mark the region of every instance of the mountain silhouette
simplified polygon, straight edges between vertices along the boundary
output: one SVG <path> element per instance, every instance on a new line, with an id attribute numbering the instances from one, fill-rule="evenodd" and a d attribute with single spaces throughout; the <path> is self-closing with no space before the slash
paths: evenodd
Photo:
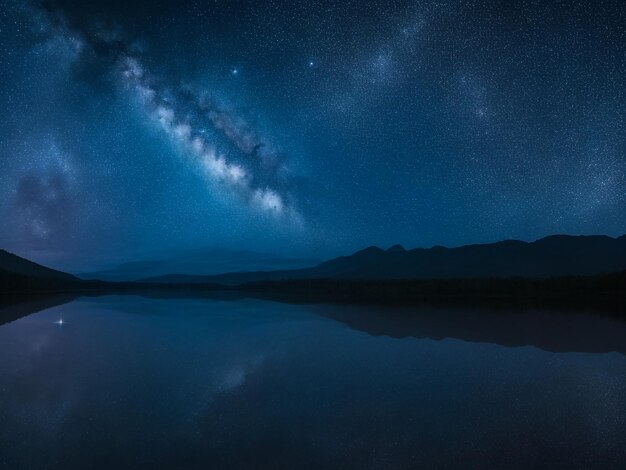
<path id="1" fill-rule="evenodd" d="M 75 295 L 101 295 L 115 293 L 163 293 L 184 295 L 223 291 L 231 295 L 238 293 L 255 297 L 297 302 L 362 303 L 402 305 L 441 300 L 483 303 L 513 302 L 528 305 L 539 303 L 583 307 L 594 306 L 604 311 L 623 312 L 625 307 L 624 287 L 626 278 L 626 238 L 554 236 L 529 243 L 513 241 L 451 248 L 436 247 L 429 249 L 406 250 L 399 246 L 386 250 L 376 247 L 370 247 L 350 255 L 333 259 L 311 268 L 279 271 L 262 271 L 200 276 L 188 275 L 170 275 L 138 281 L 114 282 L 102 280 L 83 280 L 68 274 L 45 267 L 0 249 L 0 293 L 8 298 L 32 297 L 47 293 L 71 293 Z"/>
<path id="2" fill-rule="evenodd" d="M 407 250 L 399 244 L 386 250 L 372 246 L 347 256 L 338 257 L 309 268 L 267 271 L 250 271 L 202 275 L 171 274 L 144 278 L 140 282 L 154 284 L 207 284 L 232 286 L 255 282 L 317 279 L 366 281 L 371 280 L 384 281 L 422 279 L 436 280 L 502 278 L 543 278 L 599 275 L 626 271 L 626 236 L 615 238 L 604 236 L 576 236 L 554 235 L 531 242 L 510 240 L 490 244 L 470 245 L 454 248 L 436 247 Z M 26 278 L 69 283 L 81 282 L 75 276 L 43 266 L 0 249 L 0 271 L 5 282 L 11 281 L 16 286 Z"/>
<path id="3" fill-rule="evenodd" d="M 148 278 L 143 281 L 161 283 L 216 283 L 230 285 L 253 282 L 304 279 L 396 280 L 403 279 L 459 279 L 524 277 L 529 278 L 540 278 L 574 276 L 588 276 L 611 273 L 626 270 L 626 237 L 553 235 L 531 242 L 510 240 L 487 244 L 468 245 L 455 248 L 437 247 L 406 250 L 400 245 L 395 245 L 386 251 L 373 245 L 353 254 L 332 259 L 310 268 L 273 271 L 238 272 L 214 275 L 187 275 L 173 274 Z"/>
<path id="4" fill-rule="evenodd" d="M 47 279 L 59 281 L 75 281 L 78 279 L 73 275 L 46 267 L 26 259 L 6 251 L 0 249 L 0 270 L 7 273 L 11 273 L 26 277 L 35 278 Z"/>
<path id="5" fill-rule="evenodd" d="M 218 247 L 208 247 L 195 249 L 177 251 L 168 256 L 156 256 L 152 259 L 128 262 L 109 266 L 98 271 L 77 274 L 82 279 L 97 279 L 111 281 L 128 281 L 174 273 L 190 275 L 201 275 L 218 274 L 229 272 L 278 270 L 303 268 L 317 265 L 321 259 L 307 258 L 290 258 L 248 250 L 235 250 Z"/>

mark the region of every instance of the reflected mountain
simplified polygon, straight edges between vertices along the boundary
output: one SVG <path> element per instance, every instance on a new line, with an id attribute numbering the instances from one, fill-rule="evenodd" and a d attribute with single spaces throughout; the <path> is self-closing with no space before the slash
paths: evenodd
<path id="1" fill-rule="evenodd" d="M 26 295 L 8 296 L 0 298 L 0 326 L 4 324 L 12 322 L 24 317 L 56 306 L 65 304 L 74 300 L 80 296 L 78 294 L 70 293 L 60 293 L 56 294 Z"/>
<path id="2" fill-rule="evenodd" d="M 448 307 L 422 306 L 418 308 L 380 308 L 369 306 L 337 306 L 330 305 L 315 307 L 316 313 L 373 336 L 386 336 L 399 339 L 409 338 L 441 340 L 449 338 L 470 342 L 490 343 L 508 347 L 532 346 L 551 352 L 568 352 L 601 353 L 617 352 L 626 355 L 626 322 L 620 317 L 602 316 L 593 311 L 579 312 L 534 309 L 528 310 L 514 310 L 510 308 Z"/>
<path id="3" fill-rule="evenodd" d="M 344 324 L 350 328 L 375 336 L 385 336 L 398 339 L 410 338 L 439 340 L 454 339 L 470 342 L 497 344 L 506 347 L 532 346 L 550 352 L 608 353 L 615 352 L 626 355 L 626 323 L 619 312 L 613 315 L 592 310 L 564 311 L 535 308 L 530 309 L 515 309 L 503 306 L 473 307 L 454 305 L 424 305 L 408 307 L 397 307 L 362 305 L 310 304 L 290 299 L 264 298 L 251 293 L 227 291 L 200 292 L 164 291 L 147 291 L 143 293 L 136 292 L 129 295 L 158 299 L 205 299 L 209 302 L 221 301 L 232 302 L 255 298 L 267 303 L 298 304 L 307 311 Z M 82 296 L 67 294 L 28 298 L 5 300 L 0 305 L 0 325 L 7 323 L 40 311 L 73 301 Z M 83 297 L 103 296 L 107 293 L 95 293 Z"/>

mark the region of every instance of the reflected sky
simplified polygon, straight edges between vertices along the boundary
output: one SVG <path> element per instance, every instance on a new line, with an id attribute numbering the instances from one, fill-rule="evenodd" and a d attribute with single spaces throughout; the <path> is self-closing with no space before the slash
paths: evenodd
<path id="1" fill-rule="evenodd" d="M 507 347 L 486 342 L 373 335 L 346 322 L 346 316 L 358 316 L 358 310 L 334 306 L 297 306 L 258 300 L 162 299 L 111 296 L 81 299 L 45 310 L 0 326 L 0 468 L 195 468 L 220 467 L 315 468 L 326 466 L 354 468 L 459 467 L 486 466 L 516 468 L 541 465 L 618 468 L 626 455 L 622 437 L 626 434 L 626 356 L 620 353 L 554 353 L 532 346 Z"/>

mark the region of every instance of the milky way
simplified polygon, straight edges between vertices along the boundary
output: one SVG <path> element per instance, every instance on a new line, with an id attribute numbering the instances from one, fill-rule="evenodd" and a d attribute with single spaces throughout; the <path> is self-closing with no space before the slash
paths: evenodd
<path id="1" fill-rule="evenodd" d="M 42 28 L 58 37 L 79 56 L 88 48 L 118 72 L 123 83 L 134 91 L 144 107 L 146 112 L 184 153 L 190 154 L 209 179 L 227 187 L 241 199 L 253 207 L 276 217 L 287 217 L 291 222 L 302 223 L 301 216 L 295 208 L 293 196 L 285 189 L 289 186 L 286 166 L 270 141 L 262 136 L 248 123 L 233 110 L 220 106 L 208 90 L 193 90 L 189 87 L 169 87 L 161 77 L 152 75 L 144 66 L 132 41 L 123 38 L 122 33 L 114 29 L 95 28 L 90 26 L 80 29 L 70 25 L 62 11 L 46 7 L 40 20 Z M 244 162 L 234 160 L 227 150 L 222 150 L 213 139 L 206 135 L 206 128 L 209 124 L 233 146 L 249 158 Z"/>
<path id="2" fill-rule="evenodd" d="M 626 230 L 626 3 L 617 0 L 542 2 L 494 2 L 485 0 L 291 1 L 286 0 L 223 2 L 140 0 L 129 2 L 55 0 L 51 2 L 5 0 L 0 11 L 0 215 L 11 222 L 0 234 L 0 246 L 36 259 L 75 266 L 112 258 L 141 259 L 145 252 L 218 245 L 300 256 L 336 256 L 371 245 L 449 246 L 509 239 L 531 240 L 554 233 L 622 235 Z"/>

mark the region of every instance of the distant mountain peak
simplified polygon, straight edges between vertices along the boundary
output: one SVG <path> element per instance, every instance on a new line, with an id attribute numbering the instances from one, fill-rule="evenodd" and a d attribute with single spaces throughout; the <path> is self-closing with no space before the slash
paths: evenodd
<path id="1" fill-rule="evenodd" d="M 386 250 L 384 250 L 377 246 L 370 246 L 358 251 L 353 255 L 362 254 L 369 254 L 382 253 Z"/>
<path id="2" fill-rule="evenodd" d="M 69 274 L 43 266 L 2 249 L 0 249 L 0 269 L 5 271 L 27 276 L 65 280 L 75 280 L 76 278 L 70 274 Z"/>
<path id="3" fill-rule="evenodd" d="M 176 251 L 149 259 L 130 261 L 120 264 L 113 264 L 98 271 L 80 273 L 79 277 L 86 279 L 99 279 L 113 281 L 125 281 L 173 275 L 214 275 L 229 272 L 269 271 L 310 267 L 319 264 L 320 260 L 316 258 L 292 257 L 276 255 L 270 253 L 214 247 L 186 249 Z"/>
<path id="4" fill-rule="evenodd" d="M 302 279 L 347 279 L 364 280 L 434 279 L 507 278 L 515 277 L 536 278 L 568 276 L 585 276 L 620 272 L 626 270 L 626 238 L 622 237 L 555 235 L 532 242 L 507 240 L 486 244 L 475 244 L 449 248 L 437 247 L 406 250 L 400 245 L 395 245 L 386 250 L 372 245 L 351 255 L 338 257 L 309 268 L 268 272 L 227 273 L 209 276 L 187 276 L 177 281 L 175 277 L 169 277 L 166 281 L 191 283 L 204 282 L 223 283 L 231 285 L 271 280 Z"/>

